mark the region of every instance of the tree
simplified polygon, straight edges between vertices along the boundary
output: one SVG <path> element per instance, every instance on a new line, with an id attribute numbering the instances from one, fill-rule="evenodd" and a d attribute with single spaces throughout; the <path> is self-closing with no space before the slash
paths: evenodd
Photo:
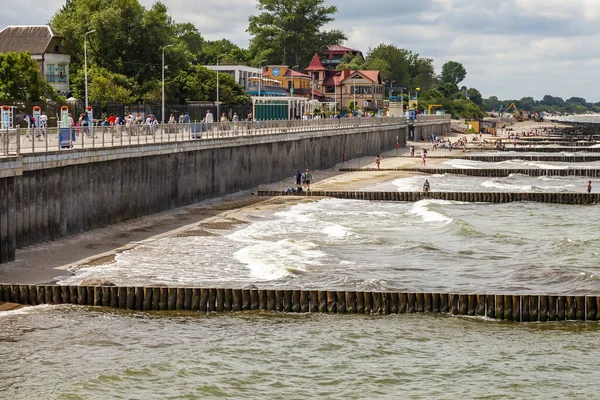
<path id="1" fill-rule="evenodd" d="M 107 103 L 129 103 L 132 99 L 132 93 L 131 88 L 134 84 L 133 80 L 121 74 L 116 74 L 100 67 L 93 67 L 88 71 L 89 81 L 89 99 L 90 103 L 106 104 Z"/>
<path id="2" fill-rule="evenodd" d="M 340 30 L 323 30 L 325 26 L 334 21 L 333 15 L 337 12 L 337 7 L 324 5 L 324 0 L 257 0 L 257 8 L 261 11 L 259 15 L 249 16 L 249 26 L 247 30 L 251 35 L 250 44 L 250 52 L 253 56 L 255 65 L 264 58 L 269 63 L 276 64 L 299 65 L 303 67 L 309 63 L 313 55 L 328 46 L 342 43 L 347 38 Z"/>
<path id="3" fill-rule="evenodd" d="M 217 62 L 217 57 L 223 55 L 219 61 L 223 65 L 228 64 L 235 65 L 248 63 L 250 61 L 250 57 L 248 50 L 242 49 L 229 40 L 225 39 L 214 41 L 206 42 L 201 53 L 199 54 L 198 61 L 200 64 L 207 65 L 215 65 Z"/>
<path id="4" fill-rule="evenodd" d="M 348 53 L 342 58 L 341 62 L 337 65 L 336 70 L 340 70 L 340 71 L 345 69 L 358 70 L 364 69 L 365 61 L 363 57 L 359 54 L 353 55 L 352 53 Z"/>
<path id="5" fill-rule="evenodd" d="M 382 43 L 373 49 L 368 48 L 366 62 L 369 65 L 379 67 L 384 67 L 381 76 L 384 81 L 395 81 L 395 85 L 408 87 L 410 82 L 409 67 L 409 62 L 406 56 L 406 52 L 400 49 L 395 45 Z M 371 67 L 368 69 L 378 69 L 380 68 Z M 381 63 L 383 60 L 385 64 Z"/>
<path id="6" fill-rule="evenodd" d="M 473 88 L 469 88 L 467 91 L 467 95 L 469 100 L 480 106 L 483 104 L 483 99 L 481 94 L 477 89 Z"/>
<path id="7" fill-rule="evenodd" d="M 196 64 L 185 71 L 181 71 L 173 80 L 169 87 L 169 97 L 182 103 L 188 101 L 212 101 L 216 100 L 216 80 L 217 72 Z M 249 97 L 245 94 L 244 89 L 228 74 L 221 73 L 219 76 L 219 101 L 229 104 L 246 104 L 250 101 Z"/>
<path id="8" fill-rule="evenodd" d="M 147 11 L 137 0 L 68 0 L 65 5 L 55 14 L 50 22 L 51 26 L 64 36 L 71 58 L 71 75 L 83 74 L 83 46 L 86 31 L 96 30 L 87 36 L 88 66 L 100 66 L 109 72 L 132 78 L 141 86 L 144 82 L 161 77 L 162 49 L 167 45 L 175 45 L 165 51 L 165 62 L 173 74 L 186 67 L 194 58 L 190 49 L 197 51 L 202 42 L 197 31 L 188 24 L 176 25 L 167 12 L 167 8 L 158 1 Z M 78 87 L 71 87 L 74 92 L 80 93 L 84 91 L 82 79 L 74 79 L 73 83 Z"/>
<path id="9" fill-rule="evenodd" d="M 42 78 L 36 61 L 32 59 L 29 52 L 18 53 L 14 52 L 0 54 L 0 101 L 5 102 L 32 102 L 41 100 L 42 98 L 57 99 L 59 94 Z"/>
<path id="10" fill-rule="evenodd" d="M 451 83 L 457 86 L 465 79 L 466 75 L 466 71 L 462 64 L 454 61 L 448 61 L 443 65 L 441 75 L 441 84 Z"/>

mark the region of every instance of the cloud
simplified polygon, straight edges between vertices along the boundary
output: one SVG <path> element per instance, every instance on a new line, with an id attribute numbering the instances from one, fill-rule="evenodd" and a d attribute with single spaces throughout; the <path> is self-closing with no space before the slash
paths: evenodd
<path id="1" fill-rule="evenodd" d="M 596 71 L 600 65 L 600 50 L 594 45 L 600 37 L 596 27 L 600 21 L 600 0 L 379 0 L 370 3 L 359 0 L 327 0 L 338 7 L 335 21 L 329 27 L 343 30 L 348 37 L 346 45 L 365 52 L 381 43 L 393 43 L 434 59 L 436 70 L 440 71 L 443 63 L 449 60 L 462 61 L 468 73 L 464 85 L 478 88 L 484 96 L 496 95 L 501 98 L 540 97 L 548 93 L 563 97 L 580 96 L 592 101 L 600 100 L 595 88 Z M 213 0 L 163 0 L 175 22 L 193 22 L 205 38 L 212 40 L 226 38 L 243 47 L 248 46 L 249 38 L 247 32 L 248 16 L 258 13 L 255 0 L 231 0 L 225 5 Z M 16 24 L 45 24 L 65 2 L 60 0 L 21 0 L 18 7 L 5 8 L 0 16 L 0 27 Z M 143 6 L 150 7 L 156 0 L 141 0 Z"/>

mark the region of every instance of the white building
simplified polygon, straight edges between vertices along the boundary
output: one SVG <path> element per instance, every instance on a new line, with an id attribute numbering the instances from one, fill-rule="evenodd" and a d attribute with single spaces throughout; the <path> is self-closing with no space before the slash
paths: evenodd
<path id="1" fill-rule="evenodd" d="M 64 43 L 64 38 L 48 25 L 40 25 L 36 26 L 9 26 L 0 31 L 0 53 L 30 51 L 31 57 L 37 61 L 41 74 L 47 82 L 61 94 L 66 94 L 70 91 L 69 86 L 69 74 L 70 56 Z"/>
<path id="2" fill-rule="evenodd" d="M 240 65 L 207 65 L 206 68 L 216 71 L 218 70 L 221 73 L 226 73 L 233 77 L 237 83 L 243 87 L 246 92 L 250 91 L 254 91 L 258 89 L 258 80 L 261 75 L 261 69 Z M 250 78 L 256 78 L 251 80 Z"/>

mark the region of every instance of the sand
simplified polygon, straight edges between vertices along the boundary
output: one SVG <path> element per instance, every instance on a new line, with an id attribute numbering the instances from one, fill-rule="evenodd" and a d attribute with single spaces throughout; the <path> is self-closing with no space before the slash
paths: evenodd
<path id="1" fill-rule="evenodd" d="M 221 230 L 231 230 L 247 224 L 251 220 L 250 211 L 263 210 L 275 210 L 288 207 L 295 203 L 318 200 L 318 198 L 260 198 L 252 194 L 259 190 L 283 190 L 287 187 L 294 187 L 295 176 L 278 182 L 261 186 L 252 190 L 129 221 L 51 242 L 30 247 L 17 251 L 17 261 L 0 266 L 0 282 L 27 284 L 52 283 L 56 277 L 68 275 L 78 268 L 113 262 L 116 254 L 134 247 L 143 241 L 152 240 L 170 236 L 217 236 Z M 312 189 L 327 190 L 355 190 L 363 187 L 404 177 L 423 175 L 400 171 L 362 172 L 361 171 L 340 173 L 338 168 L 376 168 L 375 157 L 364 157 L 339 164 L 328 170 L 312 171 L 313 181 Z M 381 153 L 381 168 L 414 168 L 420 166 L 420 157 L 410 157 L 408 148 Z M 421 142 L 409 142 L 406 147 L 415 146 L 415 153 L 419 154 L 424 147 L 432 149 L 431 145 Z M 451 152 L 444 149 L 438 149 L 428 154 L 438 156 L 464 153 L 460 150 Z M 528 121 L 523 124 L 525 130 L 556 125 L 554 124 L 538 124 Z M 444 159 L 428 159 L 427 167 L 433 167 L 443 163 Z M 454 134 L 452 141 L 456 140 L 458 135 Z"/>

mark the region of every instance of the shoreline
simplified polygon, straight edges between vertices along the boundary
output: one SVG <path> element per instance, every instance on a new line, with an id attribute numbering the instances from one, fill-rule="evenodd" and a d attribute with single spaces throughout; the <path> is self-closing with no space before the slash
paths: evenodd
<path id="1" fill-rule="evenodd" d="M 320 198 L 270 198 L 260 198 L 252 194 L 255 190 L 283 190 L 287 187 L 294 187 L 294 176 L 287 179 L 260 186 L 246 191 L 135 219 L 58 240 L 29 247 L 18 251 L 16 262 L 0 265 L 0 282 L 27 284 L 54 283 L 61 277 L 74 275 L 73 270 L 83 267 L 91 267 L 113 262 L 117 254 L 134 248 L 146 242 L 179 235 L 216 235 L 211 229 L 235 228 L 237 225 L 249 223 L 243 219 L 250 211 L 286 208 L 303 201 L 316 201 Z M 353 159 L 345 163 L 341 162 L 329 169 L 311 171 L 315 183 L 310 187 L 315 190 L 354 190 L 395 179 L 413 176 L 426 176 L 426 173 L 416 173 L 401 171 L 382 171 L 378 173 L 357 171 L 351 172 L 339 172 L 339 168 L 376 168 L 375 156 Z M 422 142 L 407 142 L 407 147 L 381 153 L 381 168 L 419 167 L 420 157 L 408 157 L 409 147 L 415 146 L 416 153 L 427 147 L 431 150 L 431 144 Z M 428 168 L 444 163 L 444 159 L 428 159 Z M 446 149 L 436 149 L 435 154 L 452 154 Z M 448 136 L 454 140 L 463 135 L 455 133 Z M 539 123 L 534 126 L 540 128 L 549 124 Z"/>

